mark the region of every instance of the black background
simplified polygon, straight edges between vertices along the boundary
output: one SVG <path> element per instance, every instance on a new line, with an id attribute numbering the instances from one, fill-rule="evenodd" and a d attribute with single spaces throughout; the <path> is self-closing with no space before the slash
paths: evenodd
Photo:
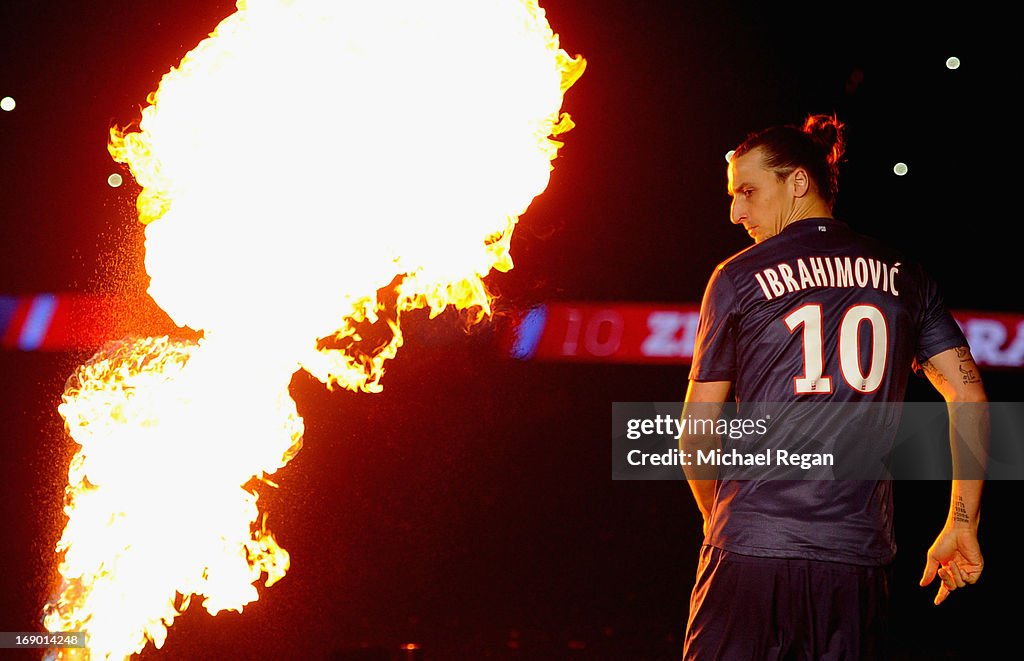
<path id="1" fill-rule="evenodd" d="M 954 309 L 1020 310 L 1013 172 L 1002 144 L 1011 121 L 1003 95 L 1007 64 L 982 44 L 999 41 L 979 8 L 940 10 L 931 5 L 873 8 L 858 2 L 814 8 L 747 2 L 632 2 L 551 0 L 543 5 L 564 49 L 586 56 L 589 67 L 563 104 L 578 124 L 566 137 L 548 189 L 524 215 L 511 244 L 516 270 L 490 279 L 498 296 L 496 320 L 465 333 L 453 317 L 411 320 L 406 345 L 387 373 L 382 395 L 332 392 L 300 373 L 291 385 L 306 425 L 305 448 L 276 478 L 281 488 L 262 498 L 279 541 L 293 556 L 289 574 L 242 613 L 210 617 L 195 604 L 173 627 L 163 651 L 148 648 L 141 658 L 325 658 L 359 648 L 396 650 L 399 643 L 418 642 L 427 658 L 678 658 L 699 546 L 699 517 L 685 483 L 611 482 L 607 431 L 612 401 L 679 401 L 687 368 L 513 362 L 501 356 L 494 332 L 508 313 L 545 300 L 696 302 L 714 265 L 749 242 L 728 220 L 724 155 L 750 132 L 771 124 L 800 122 L 808 112 L 836 112 L 848 125 L 850 143 L 835 214 L 856 228 L 897 245 L 932 271 Z M 58 291 L 136 292 L 144 287 L 141 226 L 134 221 L 134 184 L 110 189 L 106 177 L 117 169 L 104 148 L 110 125 L 131 122 L 162 74 L 234 9 L 225 2 L 7 2 L 0 6 L 0 95 L 17 99 L 16 110 L 0 114 L 0 294 Z M 0 631 L 34 630 L 54 577 L 54 546 L 64 522 L 59 508 L 71 453 L 56 407 L 64 380 L 90 353 L 0 353 L 0 490 Z M 926 549 L 946 514 L 948 484 L 902 481 L 896 486 L 898 553 L 894 590 L 896 648 L 902 658 L 978 658 L 979 650 L 1008 639 L 1012 615 L 996 602 L 1013 596 L 1010 533 L 1021 493 L 1018 483 L 989 483 L 981 535 L 988 566 L 982 582 L 935 609 L 930 603 L 934 590 L 916 587 Z M 990 370 L 984 376 L 992 400 L 1020 400 L 1021 375 Z M 908 399 L 935 399 L 923 382 L 913 383 Z M 892 174 L 897 160 L 909 164 L 906 177 Z M 964 62 L 955 72 L 944 65 L 951 54 Z"/>

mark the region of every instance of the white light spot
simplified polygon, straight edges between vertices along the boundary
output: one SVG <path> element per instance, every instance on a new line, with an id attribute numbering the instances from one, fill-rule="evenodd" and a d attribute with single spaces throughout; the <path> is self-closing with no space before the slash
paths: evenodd
<path id="1" fill-rule="evenodd" d="M 120 187 L 123 182 L 122 176 L 118 173 L 114 173 L 108 176 L 107 182 L 110 187 L 115 188 Z"/>
<path id="2" fill-rule="evenodd" d="M 725 155 L 725 160 L 730 163 L 735 151 L 736 150 L 729 150 Z"/>
<path id="3" fill-rule="evenodd" d="M 960 64 L 959 58 L 955 57 L 951 57 L 946 60 L 946 65 L 950 70 L 954 70 L 959 68 Z"/>
<path id="4" fill-rule="evenodd" d="M 908 170 L 908 166 L 904 163 L 898 161 L 893 168 L 894 173 L 898 176 L 903 176 L 907 174 Z"/>
<path id="5" fill-rule="evenodd" d="M 4 111 L 12 111 L 16 107 L 16 103 L 13 97 L 7 96 L 0 99 L 0 108 Z"/>

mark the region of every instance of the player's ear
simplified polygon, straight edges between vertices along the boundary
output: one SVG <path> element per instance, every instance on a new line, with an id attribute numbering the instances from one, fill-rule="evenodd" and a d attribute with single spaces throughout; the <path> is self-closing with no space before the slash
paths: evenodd
<path id="1" fill-rule="evenodd" d="M 789 178 L 790 190 L 795 197 L 803 197 L 810 190 L 810 183 L 807 171 L 803 167 L 798 167 L 790 174 Z"/>

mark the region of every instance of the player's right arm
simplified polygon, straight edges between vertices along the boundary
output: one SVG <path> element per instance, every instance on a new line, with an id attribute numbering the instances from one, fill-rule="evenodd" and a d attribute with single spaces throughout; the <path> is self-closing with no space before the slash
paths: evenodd
<path id="1" fill-rule="evenodd" d="M 697 381 L 691 380 L 688 385 L 682 419 L 718 420 L 732 385 L 730 381 Z M 697 462 L 683 463 L 683 470 L 703 518 L 705 534 L 713 503 L 718 473 L 717 465 L 709 464 L 701 465 Z M 696 457 L 698 451 L 707 452 L 721 447 L 721 438 L 716 434 L 693 434 L 688 425 L 678 439 L 679 449 L 683 456 Z"/>
<path id="2" fill-rule="evenodd" d="M 719 264 L 710 278 L 701 304 L 700 319 L 695 339 L 693 356 L 682 419 L 717 420 L 738 373 L 736 341 L 739 315 L 736 308 L 737 294 L 731 280 Z M 694 460 L 688 465 L 684 460 L 683 469 L 704 520 L 704 529 L 706 533 L 714 501 L 718 475 L 717 466 L 710 464 L 700 465 Z M 679 449 L 683 457 L 696 458 L 698 450 L 707 452 L 721 447 L 721 439 L 715 434 L 691 434 L 688 425 L 678 439 Z"/>
<path id="3" fill-rule="evenodd" d="M 921 586 L 927 586 L 938 575 L 942 583 L 933 603 L 939 604 L 954 590 L 976 582 L 980 576 L 984 563 L 977 537 L 982 489 L 988 453 L 989 422 L 987 400 L 978 369 L 968 347 L 962 346 L 939 353 L 922 364 L 925 375 L 947 402 L 950 425 L 950 438 L 954 477 L 946 523 L 929 550 Z"/>

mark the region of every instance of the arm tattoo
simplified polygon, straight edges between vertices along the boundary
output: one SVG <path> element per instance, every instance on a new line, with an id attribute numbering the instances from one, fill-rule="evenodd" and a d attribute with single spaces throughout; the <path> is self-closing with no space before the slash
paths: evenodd
<path id="1" fill-rule="evenodd" d="M 939 369 L 930 361 L 926 361 L 922 365 L 924 372 L 931 382 L 937 386 L 946 382 L 946 380 Z"/>
<path id="2" fill-rule="evenodd" d="M 962 364 L 959 368 L 962 378 L 962 382 L 965 384 L 970 384 L 979 383 L 980 379 L 976 372 L 972 369 L 965 369 Z"/>
<path id="3" fill-rule="evenodd" d="M 965 346 L 956 347 L 957 356 L 960 362 L 959 369 L 964 384 L 972 384 L 980 382 L 980 377 L 973 368 L 969 366 L 965 368 L 965 363 L 970 365 L 973 361 L 969 348 Z"/>
<path id="4" fill-rule="evenodd" d="M 954 510 L 954 521 L 960 523 L 968 523 L 969 519 L 965 505 L 961 496 L 958 495 Z"/>

